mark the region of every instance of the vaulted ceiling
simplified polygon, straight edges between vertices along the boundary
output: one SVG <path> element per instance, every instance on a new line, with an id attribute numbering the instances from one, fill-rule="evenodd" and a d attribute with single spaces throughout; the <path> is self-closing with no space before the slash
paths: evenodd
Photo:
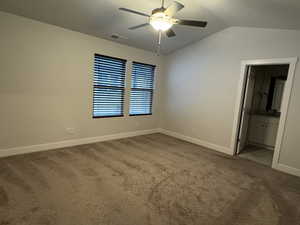
<path id="1" fill-rule="evenodd" d="M 154 8 L 158 8 L 161 4 L 161 0 L 28 0 L 24 1 L 16 0 L 0 0 L 0 10 L 73 30 L 125 44 L 139 48 L 154 51 L 157 40 L 157 33 L 150 27 L 146 27 L 132 31 L 127 29 L 128 27 L 147 22 L 147 18 L 137 15 L 132 15 L 118 10 L 119 6 L 134 9 L 149 14 Z M 162 44 L 162 53 L 169 53 L 227 27 L 234 26 L 242 26 L 266 28 L 293 29 L 300 29 L 300 0 L 177 0 L 185 5 L 185 8 L 177 14 L 178 18 L 202 20 L 208 21 L 208 26 L 204 29 L 176 25 L 173 29 L 177 32 L 177 37 L 169 38 L 164 37 Z M 122 37 L 118 39 L 110 38 L 112 34 L 117 34 Z M 172 0 L 166 0 L 166 5 L 170 4 Z"/>

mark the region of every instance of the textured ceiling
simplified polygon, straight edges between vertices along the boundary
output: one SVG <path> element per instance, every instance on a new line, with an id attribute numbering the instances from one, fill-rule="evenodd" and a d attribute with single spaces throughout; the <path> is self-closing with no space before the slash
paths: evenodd
<path id="1" fill-rule="evenodd" d="M 160 6 L 161 0 L 0 0 L 0 10 L 19 15 L 62 27 L 125 44 L 139 48 L 154 51 L 157 39 L 157 34 L 151 27 L 147 27 L 132 31 L 128 30 L 128 27 L 147 22 L 147 18 L 137 15 L 132 15 L 118 10 L 119 6 L 133 9 L 150 14 L 151 10 Z M 177 0 L 185 5 L 185 8 L 177 14 L 177 18 L 204 20 L 208 20 L 208 26 L 204 29 L 176 25 L 174 29 L 177 34 L 175 38 L 168 38 L 164 37 L 162 44 L 162 53 L 169 53 L 198 40 L 210 34 L 231 26 L 240 26 L 287 29 L 300 29 L 300 0 Z M 116 40 L 109 37 L 115 33 L 125 37 Z M 166 6 L 173 1 L 166 0 Z"/>

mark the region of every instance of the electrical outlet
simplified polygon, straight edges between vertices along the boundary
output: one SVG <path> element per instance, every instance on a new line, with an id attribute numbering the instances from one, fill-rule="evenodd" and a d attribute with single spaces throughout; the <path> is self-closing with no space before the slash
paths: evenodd
<path id="1" fill-rule="evenodd" d="M 66 128 L 66 132 L 71 135 L 74 135 L 76 132 L 75 128 Z"/>

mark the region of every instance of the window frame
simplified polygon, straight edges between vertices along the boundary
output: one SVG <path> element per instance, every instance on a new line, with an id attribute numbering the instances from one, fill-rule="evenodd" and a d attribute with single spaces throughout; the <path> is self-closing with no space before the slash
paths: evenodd
<path id="1" fill-rule="evenodd" d="M 124 117 L 124 108 L 126 87 L 126 78 L 127 60 L 125 59 L 119 58 L 106 55 L 99 54 L 95 53 L 94 56 L 94 62 L 93 81 L 93 98 L 92 117 L 94 119 L 105 118 Z M 95 63 L 96 57 L 102 57 L 109 58 L 117 60 L 120 60 L 124 62 L 124 74 L 122 82 L 123 83 L 123 87 L 112 86 L 100 85 L 95 84 Z M 110 89 L 121 90 L 122 94 L 121 110 L 121 114 L 119 115 L 111 115 L 95 116 L 94 109 L 95 111 L 95 89 Z"/>
<path id="2" fill-rule="evenodd" d="M 135 61 L 132 61 L 131 81 L 130 91 L 129 106 L 129 113 L 128 111 L 129 116 L 148 116 L 153 115 L 153 99 L 154 95 L 155 79 L 155 75 L 156 65 L 148 64 Z M 149 66 L 153 67 L 152 82 L 152 89 L 144 88 L 132 88 L 132 82 L 133 72 L 133 68 L 135 63 L 138 64 L 142 65 Z M 131 94 L 132 90 L 137 91 L 150 92 L 150 98 L 151 96 L 150 105 L 150 113 L 136 114 L 132 114 L 130 113 L 131 101 Z"/>

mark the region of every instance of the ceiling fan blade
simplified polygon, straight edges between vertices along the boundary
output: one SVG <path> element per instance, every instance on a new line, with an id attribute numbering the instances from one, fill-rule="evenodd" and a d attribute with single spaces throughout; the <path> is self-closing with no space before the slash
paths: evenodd
<path id="1" fill-rule="evenodd" d="M 207 26 L 207 22 L 206 21 L 202 21 L 186 20 L 177 20 L 176 19 L 175 24 L 182 25 L 192 26 L 199 27 L 205 27 Z"/>
<path id="2" fill-rule="evenodd" d="M 177 13 L 179 11 L 184 8 L 184 5 L 176 1 L 175 1 L 164 11 L 165 13 L 165 14 L 171 17 Z"/>
<path id="3" fill-rule="evenodd" d="M 144 27 L 150 25 L 149 23 L 144 23 L 146 24 L 142 24 L 128 28 L 129 30 L 133 30 Z"/>
<path id="4" fill-rule="evenodd" d="M 131 13 L 143 16 L 150 17 L 150 16 L 144 13 L 129 9 L 125 8 L 119 8 L 119 10 Z"/>
<path id="5" fill-rule="evenodd" d="M 172 37 L 176 36 L 175 32 L 171 29 L 167 30 L 166 33 L 167 37 L 171 38 Z"/>

